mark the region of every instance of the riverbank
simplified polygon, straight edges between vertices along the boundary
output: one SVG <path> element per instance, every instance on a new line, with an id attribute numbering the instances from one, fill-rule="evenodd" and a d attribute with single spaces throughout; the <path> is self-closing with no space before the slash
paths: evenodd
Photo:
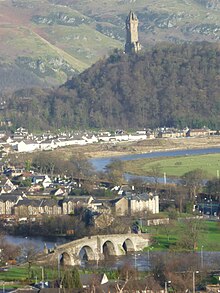
<path id="1" fill-rule="evenodd" d="M 148 139 L 136 142 L 132 142 L 102 143 L 96 143 L 88 145 L 82 146 L 75 146 L 63 148 L 55 150 L 56 154 L 61 154 L 68 158 L 74 153 L 83 153 L 86 157 L 91 158 L 107 157 L 127 155 L 134 154 L 149 153 L 154 152 L 175 150 L 194 149 L 210 148 L 215 147 L 220 147 L 220 135 L 215 137 L 210 137 L 188 138 L 176 138 L 174 139 L 170 138 L 166 138 Z"/>
<path id="2" fill-rule="evenodd" d="M 189 138 L 163 138 L 149 139 L 138 141 L 132 142 L 128 141 L 104 143 L 95 143 L 82 146 L 80 145 L 69 146 L 61 148 L 55 149 L 52 151 L 57 157 L 61 157 L 65 160 L 69 160 L 73 156 L 77 154 L 81 155 L 86 158 L 91 159 L 113 157 L 117 157 L 127 155 L 143 154 L 148 153 L 171 151 L 179 150 L 215 148 L 220 148 L 220 136 L 213 136 L 209 137 Z M 19 153 L 19 158 L 16 153 L 9 154 L 11 161 L 24 162 L 32 159 L 36 155 L 36 151 L 32 153 Z"/>

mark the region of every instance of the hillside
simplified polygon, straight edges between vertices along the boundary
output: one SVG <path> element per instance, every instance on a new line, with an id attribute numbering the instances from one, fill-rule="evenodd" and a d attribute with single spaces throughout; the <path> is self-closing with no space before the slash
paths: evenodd
<path id="1" fill-rule="evenodd" d="M 44 0 L 40 1 L 30 0 L 1 0 L 0 5 L 0 77 L 10 74 L 10 80 L 4 79 L 0 84 L 0 90 L 9 90 L 39 85 L 44 86 L 58 85 L 87 68 L 104 56 L 110 54 L 114 48 L 123 48 L 125 40 L 125 19 L 130 9 L 134 10 L 138 16 L 140 41 L 144 48 L 148 48 L 162 41 L 178 43 L 185 41 L 201 41 L 220 42 L 220 20 L 219 16 L 220 6 L 219 0 L 167 0 L 165 5 L 163 0 L 156 1 L 152 0 L 145 1 L 115 0 L 110 1 L 94 0 Z M 24 75 L 22 83 L 19 75 Z M 25 78 L 29 73 L 29 78 Z"/>
<path id="2" fill-rule="evenodd" d="M 166 126 L 187 127 L 201 127 L 205 125 L 214 128 L 220 128 L 220 81 L 220 45 L 209 43 L 199 43 L 187 44 L 180 45 L 162 44 L 139 54 L 129 55 L 120 52 L 116 52 L 106 59 L 101 60 L 79 75 L 73 78 L 56 91 L 25 90 L 18 92 L 8 99 L 5 118 L 11 119 L 15 125 L 21 125 L 31 129 L 36 128 L 82 128 L 136 128 Z"/>

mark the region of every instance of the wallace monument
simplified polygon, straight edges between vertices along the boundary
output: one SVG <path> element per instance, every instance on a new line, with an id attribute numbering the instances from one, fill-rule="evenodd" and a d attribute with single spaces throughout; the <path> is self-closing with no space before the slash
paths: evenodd
<path id="1" fill-rule="evenodd" d="M 134 53 L 138 52 L 141 48 L 141 46 L 138 40 L 138 19 L 136 15 L 131 11 L 130 12 L 126 19 L 126 40 L 125 49 L 125 53 Z"/>

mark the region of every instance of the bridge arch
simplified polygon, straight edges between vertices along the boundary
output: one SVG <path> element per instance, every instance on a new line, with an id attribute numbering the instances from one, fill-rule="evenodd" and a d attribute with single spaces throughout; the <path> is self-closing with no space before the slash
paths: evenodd
<path id="1" fill-rule="evenodd" d="M 94 253 L 91 247 L 87 245 L 86 245 L 82 247 L 79 252 L 79 256 L 81 260 L 90 261 L 88 260 L 93 260 L 94 258 Z"/>
<path id="2" fill-rule="evenodd" d="M 114 244 L 109 240 L 107 240 L 107 242 L 106 240 L 102 246 L 102 250 L 105 258 L 108 258 L 109 256 L 116 255 L 116 252 Z"/>
<path id="3" fill-rule="evenodd" d="M 123 243 L 122 246 L 126 254 L 127 253 L 133 251 L 135 251 L 135 248 L 133 242 L 132 243 L 131 239 L 127 238 Z"/>
<path id="4" fill-rule="evenodd" d="M 60 264 L 64 266 L 68 266 L 72 265 L 71 256 L 66 252 L 62 252 L 64 253 L 60 254 L 59 259 Z"/>

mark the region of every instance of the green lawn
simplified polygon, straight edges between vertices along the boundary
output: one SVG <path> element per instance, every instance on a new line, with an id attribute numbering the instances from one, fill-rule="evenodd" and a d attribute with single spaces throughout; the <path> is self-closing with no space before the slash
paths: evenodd
<path id="1" fill-rule="evenodd" d="M 5 282 L 16 281 L 24 282 L 29 280 L 29 272 L 28 265 L 23 265 L 19 266 L 12 266 L 8 268 L 8 271 L 2 272 L 0 272 L 0 280 L 4 280 Z M 42 277 L 42 267 L 34 265 L 32 265 L 30 271 L 30 280 L 33 282 L 37 281 L 35 280 L 41 281 Z M 58 274 L 56 268 L 54 268 L 44 267 L 44 272 L 45 280 L 51 280 L 57 278 Z"/>
<path id="2" fill-rule="evenodd" d="M 180 177 L 186 173 L 190 171 L 194 170 L 198 168 L 204 170 L 207 174 L 206 178 L 212 178 L 217 176 L 217 170 L 220 170 L 220 154 L 210 154 L 206 155 L 192 156 L 168 157 L 149 159 L 141 159 L 132 161 L 128 161 L 124 162 L 126 172 L 133 174 L 145 176 L 143 175 L 150 175 L 154 166 L 159 164 L 159 170 L 161 177 L 165 172 L 168 177 Z"/>
<path id="3" fill-rule="evenodd" d="M 153 250 L 165 250 L 169 249 L 172 250 L 176 250 L 177 248 L 175 245 L 180 238 L 183 231 L 183 223 L 176 221 L 174 225 L 170 229 L 167 236 L 165 226 L 162 225 L 158 227 L 154 226 L 148 227 L 147 231 L 152 234 L 153 239 L 155 244 L 152 244 Z M 219 222 L 203 221 L 201 227 L 198 243 L 198 251 L 200 251 L 202 246 L 204 251 L 220 251 L 220 226 Z"/>

